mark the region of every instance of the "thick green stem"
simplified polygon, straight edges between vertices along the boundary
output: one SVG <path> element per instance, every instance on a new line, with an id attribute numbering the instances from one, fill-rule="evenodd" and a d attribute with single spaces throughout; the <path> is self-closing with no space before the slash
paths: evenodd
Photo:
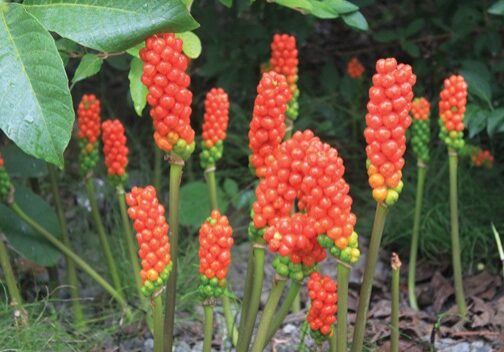
<path id="1" fill-rule="evenodd" d="M 142 284 L 140 276 L 140 268 L 139 261 L 137 253 L 137 247 L 135 243 L 130 223 L 127 212 L 127 208 L 125 200 L 125 193 L 123 185 L 119 185 L 116 190 L 120 211 L 121 218 L 123 229 L 123 234 L 124 238 L 127 248 L 132 268 L 133 275 L 140 299 L 143 299 L 142 289 Z"/>
<path id="2" fill-rule="evenodd" d="M 205 171 L 206 180 L 207 182 L 209 199 L 211 210 L 213 210 L 218 209 L 217 192 L 217 187 L 215 173 L 215 168 L 211 169 L 207 170 L 209 171 Z"/>
<path id="3" fill-rule="evenodd" d="M 161 150 L 156 146 L 158 145 L 154 145 L 154 170 L 153 185 L 155 188 L 157 192 L 161 199 L 162 177 L 162 160 L 163 158 Z"/>
<path id="4" fill-rule="evenodd" d="M 382 203 L 378 203 L 376 209 L 369 247 L 366 256 L 365 267 L 363 280 L 360 291 L 358 308 L 352 344 L 351 352 L 361 352 L 363 349 L 364 337 L 367 319 L 367 315 L 373 284 L 374 275 L 382 236 L 388 209 L 386 205 Z"/>
<path id="5" fill-rule="evenodd" d="M 399 307 L 400 303 L 399 298 L 400 270 L 401 264 L 397 255 L 394 252 L 392 255 L 392 264 L 391 262 L 392 270 L 391 306 L 391 352 L 399 352 Z"/>
<path id="6" fill-rule="evenodd" d="M 298 352 L 304 352 L 305 348 L 305 342 L 304 344 L 305 339 L 308 329 L 308 324 L 306 320 L 304 320 L 301 330 L 300 341 L 298 348 Z"/>
<path id="7" fill-rule="evenodd" d="M 302 283 L 300 281 L 296 281 L 292 280 L 288 291 L 285 299 L 273 318 L 268 330 L 268 336 L 265 342 L 266 345 L 270 341 L 281 326 L 284 320 L 293 304 L 293 302 L 299 295 L 299 291 Z"/>
<path id="8" fill-rule="evenodd" d="M 270 292 L 269 297 L 265 306 L 263 312 L 252 349 L 253 352 L 262 352 L 267 342 L 267 338 L 269 334 L 269 328 L 277 306 L 287 281 L 287 279 L 283 277 L 279 278 L 278 277 L 274 286 Z"/>
<path id="9" fill-rule="evenodd" d="M 211 352 L 213 332 L 213 317 L 214 305 L 212 304 L 204 304 L 204 318 L 205 316 L 204 325 L 204 337 L 203 352 Z"/>
<path id="10" fill-rule="evenodd" d="M 114 260 L 110 246 L 99 211 L 92 179 L 91 177 L 86 177 L 85 182 L 86 189 L 88 198 L 90 202 L 91 209 L 93 218 L 96 228 L 101 244 L 102 249 L 106 260 L 112 282 L 117 292 L 119 292 L 122 296 L 122 288 L 116 264 Z"/>
<path id="11" fill-rule="evenodd" d="M 347 352 L 347 329 L 348 299 L 348 293 L 349 279 L 350 267 L 343 263 L 338 263 L 337 284 L 338 282 L 338 301 L 337 324 L 336 328 L 337 336 L 337 352 Z"/>
<path id="12" fill-rule="evenodd" d="M 115 289 L 87 263 L 55 237 L 30 217 L 15 203 L 10 204 L 11 209 L 24 221 L 49 242 L 66 256 L 72 260 L 75 264 L 85 272 L 116 300 L 124 309 L 127 309 L 127 304 L 122 295 Z"/>
<path id="13" fill-rule="evenodd" d="M 335 330 L 336 330 L 334 326 L 333 325 L 332 330 L 333 330 L 329 337 L 330 352 L 337 352 L 337 345 L 338 341 L 337 340 L 337 336 Z"/>
<path id="14" fill-rule="evenodd" d="M 85 326 L 85 321 L 80 299 L 78 278 L 74 262 L 70 258 L 66 257 L 66 265 L 70 294 L 72 301 L 72 306 L 74 322 L 77 327 L 84 328 Z M 70 249 L 72 249 L 68 233 L 68 229 L 59 190 L 57 171 L 54 166 L 48 163 L 47 165 L 49 173 L 52 193 L 57 213 L 62 235 L 63 244 Z"/>
<path id="15" fill-rule="evenodd" d="M 459 314 L 464 317 L 466 316 L 467 312 L 463 288 L 461 258 L 461 252 L 459 238 L 458 207 L 457 182 L 457 165 L 458 159 L 457 152 L 449 147 L 448 151 L 449 159 L 450 196 L 450 206 L 451 228 L 452 256 L 455 296 Z"/>
<path id="16" fill-rule="evenodd" d="M 254 277 L 254 262 L 253 245 L 251 245 L 249 249 L 248 258 L 247 269 L 241 307 L 240 320 L 238 331 L 239 331 L 239 335 L 243 334 L 245 328 L 245 324 L 247 320 L 248 307 L 250 306 L 250 300 L 252 288 Z"/>
<path id="17" fill-rule="evenodd" d="M 300 296 L 298 293 L 294 298 L 293 302 L 292 303 L 291 309 L 293 313 L 299 313 L 301 309 L 301 301 Z"/>
<path id="18" fill-rule="evenodd" d="M 9 254 L 3 239 L 3 234 L 0 234 L 0 263 L 5 279 L 7 287 L 11 301 L 11 305 L 19 309 L 26 315 L 26 313 L 22 305 L 23 303 L 12 268 L 11 266 Z"/>
<path id="19" fill-rule="evenodd" d="M 418 250 L 420 221 L 424 187 L 426 172 L 426 167 L 423 162 L 419 161 L 418 166 L 417 186 L 416 195 L 416 199 L 414 219 L 411 247 L 408 269 L 408 294 L 410 305 L 413 309 L 418 310 L 418 307 L 415 289 L 416 283 L 416 262 Z"/>
<path id="20" fill-rule="evenodd" d="M 163 317 L 163 307 L 162 298 L 160 294 L 156 294 L 156 295 L 151 301 L 153 321 L 154 352 L 163 352 L 163 333 L 164 329 L 163 326 L 164 322 Z"/>
<path id="21" fill-rule="evenodd" d="M 222 297 L 222 301 L 227 330 L 228 331 L 228 335 L 234 347 L 235 346 L 237 345 L 238 337 L 238 331 L 235 325 L 235 322 L 234 317 L 232 313 L 230 300 L 226 292 Z"/>
<path id="22" fill-rule="evenodd" d="M 243 309 L 248 309 L 243 330 L 239 332 L 239 336 L 237 348 L 237 352 L 246 352 L 249 350 L 249 346 L 253 331 L 259 306 L 263 283 L 264 273 L 264 268 L 265 248 L 260 244 L 254 244 L 253 252 L 254 260 L 254 267 L 253 284 L 251 288 L 250 304 Z"/>
<path id="23" fill-rule="evenodd" d="M 172 352 L 174 332 L 174 324 L 176 297 L 177 268 L 178 246 L 179 218 L 179 196 L 180 186 L 183 169 L 183 160 L 173 158 L 170 162 L 169 199 L 169 217 L 171 253 L 171 258 L 173 265 L 172 271 L 167 283 L 164 324 L 165 325 L 164 336 L 164 348 L 165 352 Z"/>

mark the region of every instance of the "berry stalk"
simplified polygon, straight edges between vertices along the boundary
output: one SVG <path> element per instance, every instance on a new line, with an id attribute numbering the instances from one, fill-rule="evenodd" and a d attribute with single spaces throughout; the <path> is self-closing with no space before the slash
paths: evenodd
<path id="1" fill-rule="evenodd" d="M 213 318 L 214 304 L 212 303 L 204 303 L 204 314 L 205 318 L 204 327 L 204 337 L 203 352 L 211 352 L 212 348 L 211 347 L 212 343 L 213 327 Z"/>
<path id="2" fill-rule="evenodd" d="M 179 194 L 184 162 L 172 154 L 170 161 L 169 198 L 169 218 L 170 230 L 169 237 L 171 245 L 171 255 L 173 266 L 172 272 L 168 280 L 166 287 L 166 293 L 165 310 L 164 323 L 165 327 L 164 332 L 164 351 L 168 352 L 172 351 L 174 332 L 174 321 L 176 298 L 177 265 L 178 249 L 179 215 Z"/>
<path id="3" fill-rule="evenodd" d="M 399 293 L 400 275 L 400 271 L 401 263 L 399 257 L 396 253 L 392 253 L 391 262 L 392 273 L 391 306 L 391 352 L 399 352 L 399 315 L 400 297 Z"/>
<path id="4" fill-rule="evenodd" d="M 378 258 L 378 254 L 386 218 L 388 211 L 388 207 L 383 203 L 377 203 L 374 221 L 368 250 L 366 258 L 363 281 L 361 286 L 356 320 L 351 351 L 354 352 L 360 352 L 363 350 L 364 336 L 367 319 L 367 314 L 370 301 L 374 275 Z"/>
<path id="5" fill-rule="evenodd" d="M 152 312 L 153 316 L 153 322 L 154 352 L 163 352 L 163 306 L 161 294 L 156 294 L 156 296 L 151 299 Z M 138 274 L 134 276 L 139 276 Z"/>
<path id="6" fill-rule="evenodd" d="M 116 189 L 116 193 L 118 200 L 120 211 L 121 218 L 123 229 L 123 234 L 132 266 L 133 272 L 138 273 L 140 272 L 140 266 L 138 260 L 137 249 L 133 241 L 134 237 L 131 230 L 131 226 L 128 217 L 127 211 L 127 207 L 124 196 L 125 192 L 123 185 L 119 184 Z M 142 288 L 142 284 L 140 275 L 133 275 L 138 292 L 141 299 L 143 297 Z"/>
<path id="7" fill-rule="evenodd" d="M 333 332 L 332 334 L 329 337 L 330 352 L 337 352 L 337 334 Z M 334 332 L 335 328 L 334 325 L 332 328 L 332 329 Z"/>
<path id="8" fill-rule="evenodd" d="M 238 331 L 235 324 L 233 313 L 232 313 L 230 300 L 228 296 L 228 292 L 225 292 L 223 296 L 222 297 L 222 302 L 226 324 L 227 329 L 229 337 L 233 346 L 237 346 L 238 336 Z"/>
<path id="9" fill-rule="evenodd" d="M 111 250 L 107 237 L 105 230 L 99 211 L 92 179 L 89 174 L 85 179 L 85 185 L 88 198 L 90 202 L 91 210 L 93 218 L 100 241 L 103 252 L 105 257 L 109 272 L 109 274 L 115 289 L 121 296 L 123 295 L 121 291 L 122 289 L 118 272 Z"/>
<path id="10" fill-rule="evenodd" d="M 459 314 L 464 317 L 467 313 L 467 309 L 465 299 L 463 287 L 461 263 L 461 252 L 459 238 L 458 206 L 457 183 L 457 169 L 458 157 L 455 149 L 448 147 L 449 163 L 450 193 L 450 209 L 451 231 L 452 253 L 452 261 L 454 281 L 455 296 Z"/>
<path id="11" fill-rule="evenodd" d="M 410 259 L 408 267 L 408 294 L 410 305 L 413 309 L 418 310 L 418 307 L 415 289 L 416 285 L 416 262 L 418 250 L 419 236 L 420 222 L 424 188 L 426 173 L 426 165 L 419 160 L 417 168 L 418 172 L 417 177 L 416 199 L 415 206 L 414 221 L 410 254 Z"/>
<path id="12" fill-rule="evenodd" d="M 339 262 L 338 265 L 337 281 L 338 287 L 338 305 L 337 324 L 336 328 L 337 342 L 337 352 L 347 352 L 347 329 L 348 299 L 348 291 L 350 267 L 346 264 Z"/>
<path id="13" fill-rule="evenodd" d="M 66 264 L 68 279 L 70 294 L 72 301 L 73 316 L 75 325 L 81 328 L 85 328 L 85 319 L 80 301 L 79 288 L 79 284 L 75 264 L 70 258 L 66 257 Z M 51 189 L 57 213 L 62 235 L 63 244 L 70 249 L 72 248 L 69 238 L 67 225 L 63 209 L 63 207 L 60 195 L 57 172 L 54 166 L 48 163 L 47 165 L 50 179 Z"/>
<path id="14" fill-rule="evenodd" d="M 27 313 L 23 307 L 23 303 L 12 268 L 10 262 L 10 257 L 8 251 L 4 242 L 3 234 L 0 234 L 0 265 L 2 269 L 10 298 L 11 300 L 10 305 L 19 310 L 21 317 L 21 322 L 25 325 L 28 323 L 27 318 L 28 320 Z"/>
<path id="15" fill-rule="evenodd" d="M 254 278 L 254 267 L 255 269 L 253 250 L 253 245 L 251 245 L 249 249 L 247 267 L 246 277 L 245 278 L 244 293 L 241 306 L 239 327 L 238 328 L 239 336 L 242 335 L 245 328 L 245 324 L 247 320 L 248 307 L 250 306 L 250 301 Z"/>
<path id="16" fill-rule="evenodd" d="M 269 334 L 269 328 L 277 306 L 287 281 L 285 277 L 276 276 L 274 286 L 270 292 L 266 305 L 263 312 L 254 343 L 252 349 L 253 352 L 259 352 L 263 351 L 265 346 L 268 341 L 267 339 Z"/>
<path id="17" fill-rule="evenodd" d="M 159 194 L 161 194 L 162 189 L 161 191 L 162 184 L 161 180 L 162 170 L 162 158 L 163 158 L 161 150 L 155 145 L 154 146 L 154 170 L 153 185 Z"/>
<path id="18" fill-rule="evenodd" d="M 215 168 L 212 168 L 205 170 L 205 176 L 208 188 L 209 201 L 211 210 L 220 209 L 218 208 L 217 193 L 217 188 L 215 172 Z"/>
<path id="19" fill-rule="evenodd" d="M 55 247 L 74 262 L 79 267 L 91 277 L 97 283 L 115 299 L 126 312 L 128 316 L 130 313 L 126 302 L 121 293 L 116 290 L 87 263 L 55 237 L 30 217 L 14 202 L 9 205 L 16 214 L 18 216 L 43 237 Z"/>

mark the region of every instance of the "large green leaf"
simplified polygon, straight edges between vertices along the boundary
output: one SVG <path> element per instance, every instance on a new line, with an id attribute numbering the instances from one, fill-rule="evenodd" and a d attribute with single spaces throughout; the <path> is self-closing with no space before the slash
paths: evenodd
<path id="1" fill-rule="evenodd" d="M 500 0 L 496 2 L 488 9 L 489 14 L 504 16 L 504 0 Z"/>
<path id="2" fill-rule="evenodd" d="M 21 149 L 12 143 L 1 150 L 5 160 L 5 166 L 10 176 L 15 177 L 41 177 L 46 176 L 48 172 L 47 165 L 44 161 L 35 158 L 23 152 Z"/>
<path id="3" fill-rule="evenodd" d="M 468 84 L 469 92 L 477 96 L 489 104 L 491 104 L 492 93 L 490 83 L 486 79 L 476 72 L 465 69 L 461 69 L 460 73 L 464 78 Z"/>
<path id="4" fill-rule="evenodd" d="M 130 64 L 130 70 L 128 74 L 130 93 L 133 103 L 135 111 L 138 116 L 142 116 L 143 109 L 146 105 L 146 99 L 148 92 L 147 87 L 141 82 L 141 78 L 143 70 L 143 63 L 138 57 L 133 57 Z"/>
<path id="5" fill-rule="evenodd" d="M 345 23 L 349 26 L 363 31 L 367 31 L 369 28 L 368 24 L 365 18 L 360 11 L 355 11 L 355 12 L 343 16 L 343 19 Z"/>
<path id="6" fill-rule="evenodd" d="M 198 226 L 202 224 L 205 219 L 209 216 L 211 212 L 208 197 L 208 189 L 206 184 L 201 181 L 197 181 L 188 183 L 181 187 L 180 192 L 180 224 L 188 226 L 186 225 Z M 218 196 L 218 203 L 221 211 L 223 214 L 227 210 L 228 204 L 224 195 L 220 188 L 217 188 Z"/>
<path id="7" fill-rule="evenodd" d="M 117 51 L 126 49 L 143 40 L 150 35 L 160 32 L 181 32 L 191 30 L 198 26 L 197 22 L 192 18 L 184 4 L 179 0 L 152 0 L 148 1 L 128 0 L 26 0 L 24 4 L 27 10 L 39 20 L 48 30 L 53 31 L 82 45 L 101 51 Z"/>
<path id="8" fill-rule="evenodd" d="M 85 54 L 82 58 L 76 70 L 72 80 L 72 85 L 79 81 L 83 80 L 94 75 L 100 71 L 103 61 L 103 59 L 94 54 Z"/>
<path id="9" fill-rule="evenodd" d="M 26 223 L 16 216 L 12 210 L 3 204 L 0 204 L 0 231 L 5 234 L 11 246 L 24 257 L 42 266 L 52 266 L 56 264 L 62 254 L 57 249 L 36 232 Z M 57 217 L 54 211 L 44 200 L 27 188 L 22 186 L 16 186 L 16 201 L 21 209 L 43 227 L 57 237 L 60 237 L 60 229 Z"/>
<path id="10" fill-rule="evenodd" d="M 490 113 L 488 117 L 487 128 L 487 133 L 492 137 L 495 133 L 500 132 L 504 132 L 504 108 L 499 108 L 494 110 Z"/>
<path id="11" fill-rule="evenodd" d="M 4 6 L 0 13 L 0 128 L 26 153 L 63 167 L 63 152 L 69 142 L 74 119 L 74 113 L 66 75 L 61 58 L 51 35 L 30 15 L 18 4 L 9 4 Z"/>

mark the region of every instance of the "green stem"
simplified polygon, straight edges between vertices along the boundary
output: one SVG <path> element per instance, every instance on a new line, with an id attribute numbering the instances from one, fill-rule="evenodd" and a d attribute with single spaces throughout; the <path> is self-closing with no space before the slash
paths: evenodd
<path id="1" fill-rule="evenodd" d="M 123 185 L 118 185 L 116 189 L 123 229 L 123 234 L 133 271 L 133 275 L 138 292 L 140 298 L 143 299 L 142 286 L 140 275 L 140 268 L 139 261 L 137 253 L 137 247 L 134 242 L 133 238 L 134 239 L 128 215 L 127 214 L 127 208 L 125 200 L 125 191 Z"/>
<path id="2" fill-rule="evenodd" d="M 410 305 L 413 309 L 418 310 L 418 307 L 415 289 L 416 281 L 416 264 L 419 240 L 419 234 L 422 203 L 426 172 L 426 167 L 423 162 L 419 161 L 418 166 L 417 186 L 416 195 L 416 200 L 414 218 L 411 247 L 408 269 L 408 294 Z"/>
<path id="3" fill-rule="evenodd" d="M 161 196 L 161 191 L 162 184 L 161 186 L 162 170 L 162 158 L 163 158 L 161 150 L 156 146 L 158 145 L 154 145 L 154 170 L 153 185 L 157 191 L 158 195 Z"/>
<path id="4" fill-rule="evenodd" d="M 85 326 L 85 321 L 80 299 L 78 278 L 74 262 L 68 257 L 66 257 L 66 265 L 70 294 L 72 301 L 72 306 L 74 322 L 77 327 L 84 328 Z M 52 193 L 57 213 L 62 235 L 63 244 L 70 249 L 72 249 L 68 233 L 68 229 L 66 220 L 60 195 L 57 172 L 55 167 L 48 163 L 48 169 L 50 180 Z"/>
<path id="5" fill-rule="evenodd" d="M 348 299 L 348 291 L 349 279 L 350 267 L 343 263 L 338 263 L 338 272 L 337 276 L 338 290 L 338 301 L 337 324 L 336 328 L 337 338 L 337 352 L 347 352 L 347 329 Z"/>
<path id="6" fill-rule="evenodd" d="M 292 304 L 291 309 L 293 313 L 299 313 L 301 309 L 301 301 L 299 293 L 294 297 Z"/>
<path id="7" fill-rule="evenodd" d="M 234 318 L 233 314 L 232 313 L 230 300 L 226 292 L 222 297 L 222 301 L 224 313 L 228 334 L 229 337 L 234 347 L 235 346 L 237 345 L 238 337 L 238 331 L 235 325 Z"/>
<path id="8" fill-rule="evenodd" d="M 366 325 L 368 308 L 371 296 L 374 275 L 383 231 L 388 210 L 387 206 L 382 203 L 378 203 L 376 209 L 369 247 L 366 256 L 365 267 L 363 280 L 360 291 L 358 308 L 352 344 L 351 352 L 360 352 L 363 350 L 364 336 Z"/>
<path id="9" fill-rule="evenodd" d="M 254 262 L 253 245 L 251 245 L 249 249 L 248 258 L 247 269 L 244 288 L 242 304 L 241 305 L 240 321 L 238 330 L 239 332 L 239 336 L 243 333 L 247 319 L 248 308 L 250 305 L 250 301 L 252 288 L 254 277 Z"/>
<path id="10" fill-rule="evenodd" d="M 106 291 L 125 309 L 127 309 L 127 304 L 122 295 L 115 289 L 87 263 L 55 237 L 30 217 L 15 203 L 10 204 L 11 209 L 24 221 L 38 233 L 70 259 L 94 280 Z"/>
<path id="11" fill-rule="evenodd" d="M 217 192 L 217 186 L 215 174 L 215 169 L 214 169 L 210 171 L 205 171 L 205 174 L 208 187 L 208 191 L 209 199 L 211 210 L 218 209 Z"/>
<path id="12" fill-rule="evenodd" d="M 448 149 L 449 159 L 450 196 L 450 206 L 451 228 L 452 256 L 452 260 L 454 280 L 455 297 L 458 308 L 458 313 L 463 317 L 465 317 L 467 313 L 467 309 L 464 296 L 462 276 L 461 261 L 461 252 L 459 238 L 458 207 L 457 182 L 457 163 L 458 159 L 456 151 L 450 148 Z"/>
<path id="13" fill-rule="evenodd" d="M 391 352 L 399 352 L 399 304 L 400 306 L 399 297 L 400 270 L 400 261 L 398 266 L 397 263 L 399 260 L 395 253 L 392 256 L 392 273 L 391 306 Z M 393 259 L 396 258 L 397 262 Z"/>
<path id="14" fill-rule="evenodd" d="M 251 288 L 251 293 L 249 305 L 244 308 L 248 309 L 243 330 L 239 332 L 239 336 L 237 348 L 237 352 L 245 352 L 249 350 L 249 346 L 253 331 L 257 314 L 259 308 L 264 276 L 264 268 L 265 248 L 258 246 L 254 246 L 253 250 L 254 262 L 254 267 L 253 284 Z"/>
<path id="15" fill-rule="evenodd" d="M 252 349 L 253 352 L 262 352 L 264 348 L 267 343 L 267 339 L 269 331 L 270 324 L 272 319 L 274 315 L 279 301 L 287 281 L 287 279 L 283 277 L 279 278 L 270 292 L 269 297 L 265 306 L 263 312 Z"/>
<path id="16" fill-rule="evenodd" d="M 122 289 L 118 272 L 110 246 L 99 211 L 92 179 L 91 177 L 86 177 L 85 182 L 86 189 L 88 198 L 90 203 L 93 219 L 95 223 L 96 228 L 101 244 L 102 249 L 106 260 L 112 282 L 117 292 L 119 292 L 122 296 Z"/>
<path id="17" fill-rule="evenodd" d="M 292 280 L 288 291 L 284 301 L 276 313 L 269 327 L 268 337 L 265 342 L 266 345 L 270 341 L 281 326 L 284 320 L 293 304 L 293 302 L 299 295 L 299 291 L 302 283 L 299 281 Z"/>
<path id="18" fill-rule="evenodd" d="M 151 301 L 153 321 L 154 352 L 163 352 L 163 330 L 164 332 L 163 326 L 164 322 L 163 317 L 163 311 L 162 296 L 158 293 Z"/>
<path id="19" fill-rule="evenodd" d="M 11 265 L 10 261 L 10 257 L 8 251 L 4 242 L 3 236 L 4 235 L 0 234 L 0 263 L 5 279 L 7 287 L 11 301 L 11 305 L 21 310 L 26 317 L 26 313 L 22 305 L 23 303 L 17 284 Z"/>
<path id="20" fill-rule="evenodd" d="M 213 315 L 214 305 L 212 304 L 204 304 L 204 314 L 205 318 L 204 325 L 204 337 L 203 352 L 211 352 L 212 341 L 213 331 Z"/>
<path id="21" fill-rule="evenodd" d="M 333 330 L 330 336 L 329 337 L 330 352 L 337 352 L 337 336 L 335 332 L 335 328 L 333 325 L 332 330 Z M 339 292 L 338 293 L 339 295 Z"/>
<path id="22" fill-rule="evenodd" d="M 304 344 L 306 333 L 307 335 L 308 328 L 308 324 L 306 320 L 304 320 L 301 331 L 300 339 L 300 343 L 298 347 L 298 352 L 304 352 L 305 348 L 305 342 Z"/>
<path id="23" fill-rule="evenodd" d="M 178 159 L 172 159 L 170 163 L 169 198 L 169 217 L 171 253 L 171 258 L 173 265 L 172 271 L 167 283 L 164 324 L 165 325 L 164 336 L 164 352 L 172 352 L 174 332 L 174 322 L 176 298 L 177 267 L 178 247 L 179 217 L 179 196 L 180 186 L 183 169 L 183 162 Z"/>

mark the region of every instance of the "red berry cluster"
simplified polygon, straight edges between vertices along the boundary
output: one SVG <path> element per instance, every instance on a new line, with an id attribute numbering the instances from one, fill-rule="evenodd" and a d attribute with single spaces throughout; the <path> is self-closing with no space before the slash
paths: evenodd
<path id="1" fill-rule="evenodd" d="M 312 238 L 326 233 L 338 249 L 343 250 L 347 248 L 356 222 L 356 216 L 351 212 L 352 198 L 348 195 L 349 187 L 343 178 L 344 170 L 343 161 L 339 156 L 337 150 L 322 142 L 309 129 L 303 132 L 297 131 L 292 138 L 282 143 L 274 152 L 273 158 L 268 161 L 268 167 L 265 176 L 260 182 L 256 190 L 256 201 L 253 205 L 253 223 L 256 230 L 268 226 L 273 227 L 265 232 L 264 237 L 269 243 L 271 251 L 279 251 L 283 255 L 290 255 L 292 260 L 299 261 L 296 257 L 300 252 L 298 246 L 306 250 L 312 246 Z M 305 213 L 310 220 L 298 221 L 294 223 L 284 222 L 279 220 L 290 216 L 295 199 L 300 211 Z M 301 222 L 305 231 L 296 233 L 296 242 L 292 242 L 293 236 L 282 236 L 289 233 L 289 226 L 300 226 Z M 277 228 L 280 224 L 286 227 L 281 230 Z"/>
<path id="2" fill-rule="evenodd" d="M 263 74 L 257 89 L 258 94 L 255 100 L 253 114 L 248 135 L 249 139 L 249 147 L 252 152 L 250 161 L 258 177 L 264 177 L 266 170 L 266 160 L 272 156 L 273 152 L 280 144 L 285 133 L 285 114 L 287 107 L 287 102 L 290 100 L 291 96 L 285 77 L 273 71 Z"/>
<path id="3" fill-rule="evenodd" d="M 462 148 L 464 143 L 463 138 L 463 134 L 464 124 L 463 120 L 466 109 L 467 97 L 467 84 L 462 76 L 458 75 L 453 75 L 444 81 L 444 88 L 440 94 L 439 109 L 441 130 L 440 133 L 440 138 L 449 146 L 456 149 Z"/>
<path id="4" fill-rule="evenodd" d="M 298 51 L 296 45 L 296 37 L 286 34 L 275 34 L 271 46 L 271 55 L 270 64 L 272 69 L 276 72 L 285 76 L 291 92 L 293 96 L 297 88 L 296 83 L 298 79 Z"/>
<path id="5" fill-rule="evenodd" d="M 337 293 L 337 285 L 330 277 L 322 275 L 318 272 L 314 272 L 310 276 L 308 283 L 309 296 L 311 301 L 311 305 L 306 319 L 311 328 L 312 332 L 319 333 L 323 336 L 327 336 L 333 334 L 332 326 L 336 319 L 338 294 Z"/>
<path id="6" fill-rule="evenodd" d="M 226 137 L 226 133 L 228 125 L 229 107 L 229 101 L 227 93 L 222 88 L 213 88 L 207 93 L 205 101 L 205 110 L 202 137 L 203 139 L 202 146 L 203 150 L 200 156 L 202 168 L 206 168 L 215 164 L 215 162 L 222 157 L 223 149 L 223 141 Z"/>
<path id="7" fill-rule="evenodd" d="M 101 107 L 100 102 L 95 95 L 89 94 L 91 95 L 83 95 L 78 107 L 77 114 L 78 133 L 80 152 L 80 164 L 81 172 L 85 174 L 92 170 L 95 166 L 99 158 L 98 143 L 99 143 L 98 139 L 100 135 L 100 115 Z"/>
<path id="8" fill-rule="evenodd" d="M 373 85 L 369 91 L 369 101 L 367 107 L 366 122 L 367 126 L 364 133 L 367 144 L 366 151 L 368 162 L 369 183 L 373 190 L 373 198 L 378 202 L 384 202 L 389 205 L 395 204 L 402 188 L 402 169 L 404 165 L 403 155 L 406 149 L 406 140 L 405 133 L 411 123 L 409 113 L 413 96 L 412 88 L 416 81 L 416 77 L 413 73 L 411 66 L 404 64 L 398 64 L 394 58 L 379 59 L 376 64 L 377 73 L 373 75 Z"/>
<path id="9" fill-rule="evenodd" d="M 234 242 L 232 237 L 233 231 L 226 216 L 221 215 L 218 210 L 213 210 L 210 216 L 201 226 L 199 232 L 199 241 L 200 245 L 199 252 L 200 265 L 199 269 L 202 276 L 202 286 L 200 286 L 201 293 L 206 296 L 219 296 L 223 292 L 219 289 L 225 287 L 228 268 L 231 262 L 231 249 Z"/>
<path id="10" fill-rule="evenodd" d="M 172 265 L 170 251 L 170 245 L 168 235 L 169 226 L 165 217 L 165 208 L 158 201 L 155 188 L 150 185 L 144 188 L 134 187 L 130 192 L 126 194 L 126 202 L 128 206 L 128 215 L 134 221 L 133 226 L 137 233 L 136 236 L 139 247 L 138 253 L 141 260 L 142 269 L 140 274 L 143 284 L 142 290 L 145 296 L 150 296 L 157 289 L 161 287 L 167 281 Z"/>
<path id="11" fill-rule="evenodd" d="M 472 155 L 471 158 L 473 165 L 477 167 L 481 167 L 484 166 L 488 168 L 492 168 L 493 166 L 494 158 L 492 154 L 491 154 L 489 150 L 482 150 L 480 149 Z"/>
<path id="12" fill-rule="evenodd" d="M 105 157 L 105 163 L 107 167 L 109 177 L 116 178 L 118 182 L 122 183 L 126 178 L 126 167 L 128 163 L 128 148 L 126 145 L 127 140 L 125 134 L 125 130 L 120 120 L 115 119 L 113 120 L 107 120 L 102 123 L 102 132 L 103 150 Z"/>
<path id="13" fill-rule="evenodd" d="M 355 57 L 353 57 L 347 64 L 347 71 L 348 75 L 352 78 L 357 79 L 361 77 L 365 71 L 365 69 L 361 62 Z"/>
<path id="14" fill-rule="evenodd" d="M 146 47 L 140 50 L 140 57 L 144 62 L 142 81 L 148 88 L 147 100 L 151 108 L 150 114 L 153 120 L 155 132 L 154 137 L 157 147 L 166 152 L 173 152 L 185 160 L 189 157 L 194 149 L 194 140 L 195 134 L 190 125 L 192 94 L 188 88 L 190 84 L 190 78 L 186 73 L 188 62 L 187 58 L 182 52 L 182 40 L 176 38 L 173 33 L 163 33 L 147 38 Z"/>
<path id="15" fill-rule="evenodd" d="M 426 120 L 429 118 L 430 112 L 430 104 L 428 100 L 424 97 L 422 97 L 414 99 L 411 105 L 411 115 L 417 120 Z"/>

